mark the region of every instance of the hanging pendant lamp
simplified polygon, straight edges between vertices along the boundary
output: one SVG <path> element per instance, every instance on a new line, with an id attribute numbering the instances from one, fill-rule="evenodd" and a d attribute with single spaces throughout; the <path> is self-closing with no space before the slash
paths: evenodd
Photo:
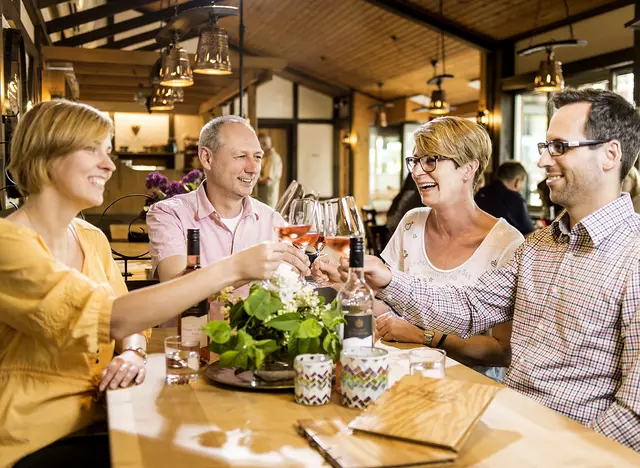
<path id="1" fill-rule="evenodd" d="M 174 110 L 174 104 L 171 98 L 172 90 L 171 88 L 159 85 L 155 85 L 153 88 L 153 92 L 151 97 L 149 109 L 153 111 L 170 110 Z"/>
<path id="2" fill-rule="evenodd" d="M 440 88 L 440 84 L 438 84 L 438 88 L 432 92 L 428 113 L 435 115 L 447 115 L 450 111 L 450 106 L 446 99 L 446 95 L 445 91 Z"/>
<path id="3" fill-rule="evenodd" d="M 217 21 L 214 16 L 205 27 L 201 27 L 193 70 L 195 73 L 211 75 L 227 75 L 232 74 L 230 56 L 229 51 L 228 36 L 225 30 L 217 25 Z"/>
<path id="4" fill-rule="evenodd" d="M 554 60 L 554 53 L 553 48 L 547 49 L 547 56 L 546 60 L 541 60 L 538 72 L 534 80 L 534 90 L 541 92 L 556 92 L 561 91 L 564 87 L 564 80 L 561 62 Z"/>
<path id="5" fill-rule="evenodd" d="M 175 41 L 167 54 L 163 56 L 160 74 L 161 79 L 159 84 L 163 86 L 176 87 L 186 87 L 194 85 L 193 74 L 187 51 L 184 49 Z"/>

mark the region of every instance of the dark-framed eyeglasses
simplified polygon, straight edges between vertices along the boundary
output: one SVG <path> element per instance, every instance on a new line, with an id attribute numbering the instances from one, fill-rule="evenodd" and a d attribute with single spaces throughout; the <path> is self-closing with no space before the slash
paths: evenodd
<path id="1" fill-rule="evenodd" d="M 541 142 L 537 144 L 538 150 L 541 156 L 544 152 L 546 148 L 551 156 L 559 156 L 565 153 L 567 149 L 584 146 L 593 146 L 602 144 L 611 140 L 595 140 L 573 141 L 552 140 L 547 142 Z"/>
<path id="2" fill-rule="evenodd" d="M 436 156 L 426 156 L 416 157 L 414 156 L 405 158 L 406 165 L 409 172 L 412 173 L 418 162 L 425 173 L 429 173 L 435 171 L 437 167 L 438 161 L 442 161 L 451 160 L 459 168 L 459 164 L 453 159 L 448 157 L 436 155 Z"/>

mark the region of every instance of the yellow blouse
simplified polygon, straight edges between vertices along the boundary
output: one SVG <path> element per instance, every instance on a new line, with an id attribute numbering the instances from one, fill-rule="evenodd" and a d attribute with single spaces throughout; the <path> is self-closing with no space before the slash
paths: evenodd
<path id="1" fill-rule="evenodd" d="M 75 218 L 72 224 L 84 254 L 82 272 L 63 265 L 53 257 L 43 241 L 35 232 L 0 218 L 0 466 L 11 465 L 24 456 L 106 417 L 102 406 L 96 401 L 101 372 L 114 356 L 114 342 L 110 337 L 110 319 L 114 299 L 128 291 L 111 253 L 108 241 L 101 231 L 87 222 Z"/>

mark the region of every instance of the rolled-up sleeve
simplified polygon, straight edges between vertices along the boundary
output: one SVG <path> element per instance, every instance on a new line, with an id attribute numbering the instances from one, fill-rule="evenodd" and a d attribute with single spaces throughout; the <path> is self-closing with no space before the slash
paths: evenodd
<path id="1" fill-rule="evenodd" d="M 185 230 L 173 206 L 173 200 L 166 201 L 157 203 L 152 206 L 146 216 L 146 221 L 149 231 L 150 244 L 149 249 L 152 259 L 152 267 L 155 275 L 158 264 L 163 260 L 169 257 L 179 255 L 186 256 L 186 245 Z"/>
<path id="2" fill-rule="evenodd" d="M 101 344 L 105 344 L 111 342 L 110 331 L 111 313 L 115 296 L 109 284 L 98 284 L 77 271 L 69 268 L 56 261 L 36 238 L 17 230 L 3 233 L 0 239 L 0 322 L 23 333 L 48 343 L 58 348 L 74 348 L 94 351 Z"/>

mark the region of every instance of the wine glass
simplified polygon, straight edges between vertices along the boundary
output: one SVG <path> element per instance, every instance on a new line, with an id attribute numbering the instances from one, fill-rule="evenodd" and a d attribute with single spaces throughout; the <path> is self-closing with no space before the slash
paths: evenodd
<path id="1" fill-rule="evenodd" d="M 285 221 L 289 221 L 288 220 L 290 209 L 292 204 L 295 200 L 303 198 L 305 191 L 304 187 L 300 183 L 295 180 L 293 180 L 289 185 L 277 203 L 275 209 L 276 212 L 280 214 Z"/>
<path id="2" fill-rule="evenodd" d="M 359 236 L 364 236 L 364 225 L 354 200 L 353 197 L 348 196 L 329 200 L 325 202 L 326 219 L 325 226 L 325 241 L 327 246 L 341 255 L 348 258 L 349 254 L 349 249 L 350 237 Z"/>

